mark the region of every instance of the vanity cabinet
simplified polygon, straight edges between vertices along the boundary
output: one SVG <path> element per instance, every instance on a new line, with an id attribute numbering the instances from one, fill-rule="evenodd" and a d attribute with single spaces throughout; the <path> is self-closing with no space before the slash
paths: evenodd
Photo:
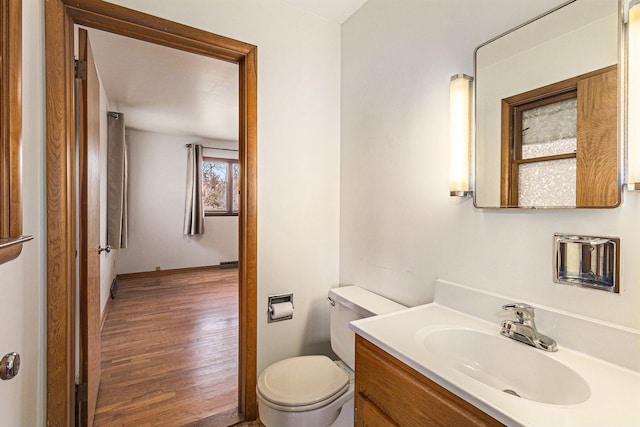
<path id="1" fill-rule="evenodd" d="M 356 385 L 355 389 L 356 427 L 414 426 L 503 426 L 501 423 L 432 381 L 360 336 L 356 334 Z"/>

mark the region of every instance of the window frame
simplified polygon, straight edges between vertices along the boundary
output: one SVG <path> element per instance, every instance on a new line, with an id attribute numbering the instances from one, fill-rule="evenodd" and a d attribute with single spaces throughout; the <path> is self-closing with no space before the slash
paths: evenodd
<path id="1" fill-rule="evenodd" d="M 239 216 L 239 210 L 233 211 L 233 204 L 234 187 L 233 166 L 234 164 L 239 165 L 238 159 L 209 156 L 203 156 L 203 166 L 205 162 L 226 163 L 227 165 L 227 175 L 228 183 L 226 192 L 227 204 L 228 209 L 225 211 L 204 210 L 204 217 L 229 216 Z M 202 181 L 204 185 L 204 176 Z M 204 173 L 204 167 L 203 169 L 203 175 Z"/>

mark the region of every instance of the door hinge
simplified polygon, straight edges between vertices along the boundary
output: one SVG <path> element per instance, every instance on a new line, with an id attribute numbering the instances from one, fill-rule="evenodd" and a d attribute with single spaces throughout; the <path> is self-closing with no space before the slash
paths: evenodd
<path id="1" fill-rule="evenodd" d="M 88 389 L 86 381 L 85 383 L 77 384 L 76 384 L 75 388 L 76 398 L 76 402 L 86 402 L 88 397 Z"/>
<path id="2" fill-rule="evenodd" d="M 74 60 L 75 76 L 76 79 L 80 79 L 85 80 L 87 76 L 87 63 L 86 61 L 76 60 L 78 59 Z"/>

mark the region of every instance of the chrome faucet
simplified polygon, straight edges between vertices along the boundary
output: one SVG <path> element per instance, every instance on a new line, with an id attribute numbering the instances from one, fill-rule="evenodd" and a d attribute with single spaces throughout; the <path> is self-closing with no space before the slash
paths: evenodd
<path id="1" fill-rule="evenodd" d="M 512 310 L 518 320 L 503 320 L 502 325 L 501 334 L 507 337 L 524 343 L 543 350 L 552 352 L 557 351 L 557 345 L 555 340 L 538 332 L 535 325 L 534 318 L 535 317 L 534 308 L 526 304 L 520 303 L 502 305 L 502 310 Z"/>

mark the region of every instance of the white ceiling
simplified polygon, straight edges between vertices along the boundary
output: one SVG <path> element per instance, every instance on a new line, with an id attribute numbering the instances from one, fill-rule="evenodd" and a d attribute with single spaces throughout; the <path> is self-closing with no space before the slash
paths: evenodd
<path id="1" fill-rule="evenodd" d="M 342 24 L 361 7 L 369 0 L 282 0 L 285 2 L 293 6 L 322 17 L 331 21 Z"/>
<path id="2" fill-rule="evenodd" d="M 230 141 L 237 141 L 238 129 L 238 66 L 226 62 L 92 29 L 88 29 L 97 68 L 112 109 L 124 114 L 127 127 L 142 130 Z M 292 6 L 341 24 L 360 8 L 368 0 L 281 0 Z"/>
<path id="3" fill-rule="evenodd" d="M 124 114 L 127 127 L 143 130 L 207 138 L 237 141 L 238 129 L 238 66 L 227 62 L 93 29 L 89 29 L 89 38 L 99 75 L 112 108 Z"/>

